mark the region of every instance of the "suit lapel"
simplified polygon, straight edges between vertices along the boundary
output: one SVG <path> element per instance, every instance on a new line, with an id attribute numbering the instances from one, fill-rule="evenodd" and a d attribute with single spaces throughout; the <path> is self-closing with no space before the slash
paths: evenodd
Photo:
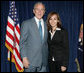
<path id="1" fill-rule="evenodd" d="M 32 18 L 32 24 L 33 22 L 32 27 L 33 29 L 36 34 L 37 36 L 38 34 L 38 39 L 41 40 L 41 39 L 38 27 L 34 18 Z M 47 28 L 45 22 L 44 23 L 44 36 L 43 41 L 42 44 L 47 36 L 47 30 L 46 32 Z"/>
<path id="2" fill-rule="evenodd" d="M 51 33 L 50 35 L 50 39 L 52 41 L 57 37 L 60 32 L 60 30 L 56 30 L 55 34 L 53 35 L 52 40 L 51 39 Z"/>
<path id="3" fill-rule="evenodd" d="M 33 17 L 32 21 L 33 25 L 32 23 L 32 30 L 34 30 L 34 31 L 38 37 L 38 39 L 41 39 L 40 36 L 39 30 L 35 20 Z"/>
<path id="4" fill-rule="evenodd" d="M 43 43 L 45 39 L 46 35 L 45 37 L 46 32 L 45 29 L 46 31 L 45 23 L 44 26 L 44 37 L 42 41 L 41 40 L 41 39 L 38 27 L 36 22 L 34 18 L 32 20 L 33 25 L 32 26 L 34 31 L 38 37 L 39 40 Z"/>
<path id="5" fill-rule="evenodd" d="M 52 41 L 54 39 L 57 33 L 57 31 L 56 31 L 52 38 Z"/>

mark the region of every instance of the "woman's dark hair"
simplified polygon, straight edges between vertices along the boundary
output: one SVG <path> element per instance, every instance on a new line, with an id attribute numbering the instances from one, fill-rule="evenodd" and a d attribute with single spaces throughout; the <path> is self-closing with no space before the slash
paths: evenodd
<path id="1" fill-rule="evenodd" d="M 56 12 L 51 12 L 48 14 L 47 21 L 48 30 L 51 30 L 52 28 L 49 22 L 50 18 L 54 15 L 57 15 L 57 19 L 60 21 L 57 23 L 57 27 L 60 28 L 61 28 L 61 22 L 59 14 Z"/>

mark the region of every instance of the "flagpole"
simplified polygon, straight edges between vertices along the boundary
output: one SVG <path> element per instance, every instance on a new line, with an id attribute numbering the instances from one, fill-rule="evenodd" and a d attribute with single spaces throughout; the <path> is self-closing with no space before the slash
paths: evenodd
<path id="1" fill-rule="evenodd" d="M 10 51 L 10 72 L 12 72 L 12 66 L 11 59 L 12 55 Z"/>

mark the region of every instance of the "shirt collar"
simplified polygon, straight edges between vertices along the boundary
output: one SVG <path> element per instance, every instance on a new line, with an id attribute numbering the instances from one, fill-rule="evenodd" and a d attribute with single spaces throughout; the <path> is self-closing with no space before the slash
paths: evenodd
<path id="1" fill-rule="evenodd" d="M 57 27 L 56 30 L 60 30 L 62 29 Z"/>
<path id="2" fill-rule="evenodd" d="M 60 30 L 62 29 L 57 27 L 56 29 L 57 30 L 55 31 Z M 51 29 L 49 32 L 51 33 Z"/>
<path id="3" fill-rule="evenodd" d="M 37 23 L 39 22 L 39 19 L 35 17 L 34 17 Z M 43 19 L 40 19 L 40 21 L 43 21 Z"/>

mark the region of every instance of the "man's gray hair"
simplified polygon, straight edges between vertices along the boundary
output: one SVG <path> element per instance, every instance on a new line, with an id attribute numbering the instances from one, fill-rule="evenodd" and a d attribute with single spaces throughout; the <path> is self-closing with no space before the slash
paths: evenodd
<path id="1" fill-rule="evenodd" d="M 44 7 L 45 10 L 45 6 L 42 2 L 38 2 L 34 4 L 34 8 L 35 10 L 35 6 L 39 4 L 42 4 Z"/>

